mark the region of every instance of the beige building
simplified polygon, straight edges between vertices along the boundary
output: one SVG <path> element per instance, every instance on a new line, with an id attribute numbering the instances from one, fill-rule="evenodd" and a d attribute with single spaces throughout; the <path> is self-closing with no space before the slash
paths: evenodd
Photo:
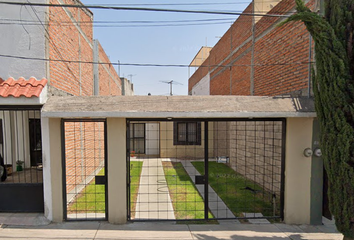
<path id="1" fill-rule="evenodd" d="M 62 121 L 104 121 L 106 125 L 106 135 L 105 139 L 107 172 L 106 177 L 106 215 L 110 223 L 125 223 L 129 218 L 131 204 L 129 200 L 127 188 L 128 164 L 133 165 L 140 159 L 135 156 L 129 156 L 129 146 L 128 142 L 131 132 L 127 131 L 132 123 L 148 122 L 155 126 L 159 126 L 159 152 L 157 157 L 171 161 L 176 158 L 180 159 L 173 164 L 179 164 L 185 158 L 189 161 L 191 157 L 201 156 L 211 164 L 215 156 L 222 153 L 216 151 L 232 152 L 237 144 L 227 144 L 227 131 L 224 123 L 230 121 L 230 128 L 236 128 L 235 123 L 246 124 L 253 123 L 254 127 L 261 123 L 265 124 L 259 131 L 266 135 L 267 121 L 274 123 L 283 122 L 281 126 L 283 132 L 281 157 L 284 161 L 282 167 L 283 174 L 279 175 L 283 180 L 280 185 L 283 204 L 282 215 L 285 223 L 302 224 L 315 224 L 321 217 L 321 200 L 317 197 L 322 190 L 321 173 L 315 172 L 321 169 L 320 157 L 304 155 L 304 150 L 313 149 L 318 141 L 314 132 L 314 120 L 316 115 L 313 109 L 313 103 L 299 99 L 284 98 L 219 96 L 207 97 L 178 96 L 170 97 L 135 96 L 133 97 L 99 97 L 91 98 L 79 97 L 51 98 L 45 105 L 42 112 L 42 119 L 44 172 L 45 214 L 47 218 L 55 222 L 61 222 L 67 217 L 66 204 L 63 200 L 63 190 L 65 183 L 63 179 L 63 149 L 58 148 L 63 140 L 60 133 Z M 177 141 L 187 141 L 189 145 L 173 146 L 172 138 L 174 122 L 201 122 L 204 130 L 200 140 L 202 144 L 192 148 L 192 144 L 199 144 L 197 137 L 177 136 Z M 246 142 L 252 143 L 244 147 L 253 146 L 256 150 L 261 148 L 263 152 L 268 142 L 260 142 L 261 136 L 253 135 L 247 135 Z M 268 156 L 258 150 L 251 156 Z M 262 138 L 275 141 L 277 136 Z M 273 126 L 274 133 L 279 132 L 278 126 Z M 165 149 L 172 149 L 173 154 L 164 152 Z M 217 148 L 217 144 L 229 147 Z M 203 145 L 204 155 L 199 152 Z M 260 166 L 253 161 L 250 165 Z M 234 157 L 229 155 L 231 164 Z M 190 127 L 190 132 L 194 132 L 194 128 Z M 181 124 L 181 129 L 188 126 Z M 217 126 L 220 121 L 224 125 Z M 144 183 L 140 181 L 140 189 Z M 217 127 L 224 130 L 216 131 Z M 251 151 L 242 156 L 247 156 Z M 163 146 L 171 145 L 169 148 Z M 239 140 L 238 144 L 243 145 Z"/>

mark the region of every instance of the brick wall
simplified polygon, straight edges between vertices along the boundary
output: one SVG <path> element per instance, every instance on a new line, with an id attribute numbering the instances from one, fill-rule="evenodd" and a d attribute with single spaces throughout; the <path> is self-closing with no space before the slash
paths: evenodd
<path id="1" fill-rule="evenodd" d="M 306 94 L 308 90 L 309 68 L 309 34 L 302 23 L 298 22 L 290 23 L 280 27 L 277 25 L 284 20 L 278 17 L 263 17 L 255 25 L 254 74 L 254 95 L 267 95 L 271 96 L 287 94 L 302 91 L 302 94 Z M 210 95 L 250 95 L 251 77 L 252 24 L 252 16 L 241 15 L 233 24 L 211 51 L 209 57 L 205 61 L 189 79 L 189 93 L 192 94 L 192 90 L 203 77 L 210 73 Z M 295 11 L 295 2 L 291 0 L 283 0 L 272 9 L 270 10 L 269 14 L 288 14 Z M 312 0 L 306 4 L 314 10 L 316 1 Z M 252 13 L 252 3 L 243 11 L 246 13 Z M 232 67 L 228 66 L 232 63 Z"/>
<path id="2" fill-rule="evenodd" d="M 279 121 L 236 121 L 234 122 L 214 122 L 214 134 L 213 143 L 215 156 L 226 156 L 230 158 L 229 166 L 242 175 L 258 184 L 270 192 L 280 196 L 281 178 L 281 171 L 282 165 L 281 161 L 282 153 L 282 123 Z"/>
<path id="3" fill-rule="evenodd" d="M 67 8 L 49 7 L 49 22 L 48 26 L 49 38 L 49 57 L 52 59 L 92 62 L 93 58 L 92 46 L 93 34 L 92 21 L 93 17 L 92 13 L 87 10 L 80 8 Z M 88 96 L 93 94 L 93 68 L 92 64 L 82 63 L 54 62 L 50 62 L 49 70 L 50 80 L 50 85 L 73 95 L 79 95 Z M 50 4 L 81 4 L 75 0 L 50 0 Z"/>
<path id="4" fill-rule="evenodd" d="M 65 92 L 72 95 L 77 95 L 88 96 L 93 95 L 94 91 L 93 63 L 93 14 L 89 10 L 81 8 L 67 8 L 49 7 L 49 19 L 48 28 L 49 38 L 48 42 L 49 54 L 49 58 L 63 60 L 88 62 L 89 63 L 59 62 L 50 62 L 49 67 L 49 83 L 51 87 Z M 100 95 L 121 95 L 121 81 L 112 64 L 99 64 L 99 76 L 100 82 L 99 91 Z M 50 0 L 50 4 L 82 4 L 79 0 Z M 101 45 L 99 45 L 99 62 L 110 63 L 109 59 Z"/>
<path id="5" fill-rule="evenodd" d="M 112 64 L 102 64 L 100 65 L 99 66 L 99 94 L 104 96 L 113 95 L 122 95 L 122 85 L 121 80 Z M 99 55 L 99 61 L 105 63 L 110 63 L 110 61 L 100 43 L 99 43 L 98 47 Z"/>
<path id="6" fill-rule="evenodd" d="M 66 185 L 67 193 L 74 192 L 74 196 L 81 191 L 85 185 L 89 183 L 94 177 L 104 166 L 104 127 L 103 123 L 91 122 L 67 122 L 65 125 L 65 141 Z"/>
<path id="7" fill-rule="evenodd" d="M 282 130 L 282 126 L 281 122 L 263 121 L 265 122 L 241 122 L 243 121 L 229 123 L 230 135 L 230 165 L 233 169 L 247 178 L 257 183 L 272 193 L 280 196 L 281 178 Z"/>

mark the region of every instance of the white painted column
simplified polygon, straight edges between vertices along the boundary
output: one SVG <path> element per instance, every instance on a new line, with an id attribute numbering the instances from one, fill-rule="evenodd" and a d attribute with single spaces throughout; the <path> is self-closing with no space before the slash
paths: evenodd
<path id="1" fill-rule="evenodd" d="M 108 162 L 107 166 L 108 172 L 108 221 L 113 224 L 122 224 L 127 222 L 127 207 L 126 186 L 127 188 L 126 179 L 126 118 L 107 118 L 107 132 Z"/>
<path id="2" fill-rule="evenodd" d="M 44 201 L 45 217 L 54 222 L 63 222 L 63 206 L 62 183 L 62 165 L 61 142 L 61 120 L 57 118 L 41 118 L 42 142 L 43 168 Z"/>
<path id="3" fill-rule="evenodd" d="M 285 185 L 284 208 L 284 221 L 288 224 L 310 224 L 311 206 L 311 175 L 312 157 L 305 157 L 303 154 L 304 149 L 312 147 L 313 122 L 313 118 L 287 118 L 286 136 L 285 171 Z"/>

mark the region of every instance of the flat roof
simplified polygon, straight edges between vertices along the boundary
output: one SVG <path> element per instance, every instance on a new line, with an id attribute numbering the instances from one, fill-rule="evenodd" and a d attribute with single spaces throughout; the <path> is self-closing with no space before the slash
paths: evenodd
<path id="1" fill-rule="evenodd" d="M 308 98 L 273 97 L 249 96 L 91 96 L 87 97 L 79 96 L 67 96 L 65 97 L 50 97 L 42 109 L 42 117 L 61 118 L 102 118 L 111 117 L 134 118 L 258 118 L 303 117 L 316 117 L 313 100 Z"/>

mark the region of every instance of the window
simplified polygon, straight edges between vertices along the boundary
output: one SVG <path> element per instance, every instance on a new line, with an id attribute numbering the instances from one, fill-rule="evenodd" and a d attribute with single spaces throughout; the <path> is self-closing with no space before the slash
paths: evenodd
<path id="1" fill-rule="evenodd" d="M 174 145 L 201 145 L 201 122 L 174 122 Z"/>
<path id="2" fill-rule="evenodd" d="M 144 154 L 145 152 L 145 123 L 132 123 L 130 126 L 130 150 L 135 152 L 137 154 Z"/>
<path id="3" fill-rule="evenodd" d="M 2 119 L 0 119 L 0 144 L 3 144 L 3 134 L 2 123 Z"/>

